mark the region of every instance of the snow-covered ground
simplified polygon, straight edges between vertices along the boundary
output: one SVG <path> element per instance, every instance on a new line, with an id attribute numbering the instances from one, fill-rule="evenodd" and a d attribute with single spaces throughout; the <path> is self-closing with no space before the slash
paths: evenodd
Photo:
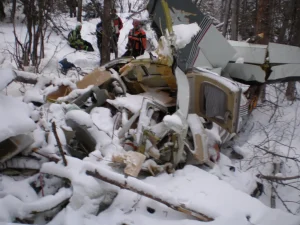
<path id="1" fill-rule="evenodd" d="M 244 160 L 239 160 L 233 161 L 234 165 L 244 171 L 248 171 L 255 175 L 261 174 L 264 175 L 272 175 L 274 168 L 274 163 L 279 164 L 279 171 L 273 175 L 281 178 L 288 177 L 298 176 L 299 172 L 300 136 L 300 119 L 299 121 L 300 106 L 299 99 L 294 102 L 287 101 L 284 96 L 285 86 L 279 85 L 271 85 L 267 87 L 267 100 L 253 112 L 242 131 L 234 140 L 231 144 L 235 150 L 244 156 Z M 283 181 L 281 185 L 272 183 L 276 188 L 275 197 L 276 195 L 276 208 L 289 211 L 295 214 L 299 214 L 300 210 L 299 199 L 300 201 L 299 188 L 299 178 Z M 265 186 L 265 190 L 260 199 L 265 205 L 270 206 L 271 188 L 271 183 L 264 181 Z M 300 87 L 297 82 L 297 91 L 299 94 Z"/>
<path id="2" fill-rule="evenodd" d="M 0 71 L 0 131 L 0 141 L 12 135 L 33 131 L 34 142 L 31 147 L 40 149 L 40 153 L 59 157 L 58 148 L 51 127 L 51 122 L 56 122 L 58 132 L 62 145 L 66 148 L 66 138 L 61 129 L 67 129 L 66 119 L 72 119 L 85 126 L 97 142 L 95 151 L 83 160 L 67 156 L 68 165 L 65 167 L 61 161 L 56 164 L 36 155 L 40 160 L 38 165 L 30 165 L 40 167 L 40 173 L 25 178 L 19 176 L 14 179 L 9 176 L 0 174 L 0 222 L 16 222 L 28 218 L 30 214 L 38 214 L 34 218 L 33 224 L 66 225 L 90 225 L 102 223 L 109 224 L 146 224 L 190 225 L 203 224 L 193 217 L 176 211 L 160 203 L 130 191 L 121 189 L 87 175 L 86 171 L 98 171 L 121 182 L 126 182 L 157 195 L 175 204 L 183 204 L 189 208 L 216 219 L 208 224 L 216 225 L 248 225 L 252 224 L 263 225 L 299 225 L 300 218 L 284 212 L 285 208 L 280 202 L 276 205 L 279 209 L 269 209 L 270 189 L 266 184 L 265 191 L 259 200 L 249 196 L 259 179 L 254 176 L 258 173 L 271 174 L 270 159 L 264 159 L 264 153 L 255 149 L 254 145 L 262 146 L 269 144 L 268 148 L 278 148 L 278 154 L 289 152 L 289 157 L 296 157 L 299 151 L 298 101 L 291 105 L 284 103 L 275 103 L 281 106 L 273 117 L 273 111 L 266 106 L 255 110 L 245 128 L 234 142 L 234 147 L 239 149 L 245 158 L 241 161 L 234 161 L 234 166 L 239 169 L 231 171 L 232 161 L 222 154 L 220 161 L 213 170 L 208 172 L 198 167 L 189 165 L 173 174 L 164 173 L 157 176 L 140 179 L 127 178 L 111 165 L 112 155 L 126 153 L 113 131 L 115 119 L 106 108 L 99 107 L 92 110 L 90 114 L 72 108 L 66 104 L 54 104 L 48 103 L 41 107 L 35 107 L 32 103 L 26 104 L 31 100 L 41 99 L 45 93 L 53 90 L 54 86 L 44 87 L 45 80 L 39 79 L 39 86 L 25 85 L 13 82 L 6 88 L 13 75 L 9 69 L 16 69 L 12 56 L 6 50 L 12 50 L 14 42 L 11 24 L 1 23 L 0 30 L 1 41 L 0 48 L 4 52 L 0 57 L 0 67 L 5 69 Z M 82 38 L 92 43 L 95 52 L 74 51 L 61 36 L 53 32 L 45 44 L 45 56 L 40 67 L 39 77 L 53 80 L 54 84 L 70 84 L 75 78 L 69 79 L 59 72 L 58 62 L 65 57 L 85 72 L 89 72 L 99 65 L 99 56 L 94 33 L 98 19 L 83 22 Z M 110 104 L 121 105 L 133 113 L 141 108 L 142 101 L 138 96 L 127 95 L 127 97 L 114 100 Z M 127 35 L 132 26 L 132 20 L 125 19 L 129 14 L 121 14 L 124 24 L 118 44 L 120 56 L 124 53 L 127 40 Z M 299 192 L 295 189 L 290 190 L 281 186 L 278 190 L 283 198 L 299 201 Z M 300 174 L 296 166 L 291 162 L 287 162 L 278 176 L 290 176 Z M 76 24 L 76 20 L 62 14 L 64 24 L 71 30 Z M 189 37 L 182 27 L 174 31 L 183 35 L 178 38 L 179 44 L 184 45 L 185 39 Z M 102 212 L 98 207 L 117 195 L 110 207 Z M 293 213 L 299 214 L 299 205 L 292 203 L 287 203 Z M 24 24 L 17 24 L 17 33 L 21 36 L 25 35 Z M 285 133 L 280 140 L 280 145 L 275 146 L 274 137 L 278 138 L 280 130 Z M 264 129 L 271 135 L 270 142 L 265 142 Z M 38 188 L 42 186 L 42 191 L 37 192 L 31 187 L 32 182 Z M 61 210 L 53 207 L 62 202 L 65 207 Z M 268 122 L 271 116 L 271 121 L 276 119 L 277 123 Z M 284 127 L 287 120 L 290 127 Z M 290 151 L 285 148 L 290 145 Z M 269 101 L 276 102 L 276 98 Z M 67 36 L 68 30 L 63 33 Z"/>

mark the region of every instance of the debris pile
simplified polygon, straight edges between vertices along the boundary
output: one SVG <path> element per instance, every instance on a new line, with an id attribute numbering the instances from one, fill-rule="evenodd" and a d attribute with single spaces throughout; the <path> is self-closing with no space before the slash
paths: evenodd
<path id="1" fill-rule="evenodd" d="M 1 171 L 9 176 L 28 177 L 19 182 L 31 186 L 35 193 L 32 198 L 42 197 L 33 204 L 42 205 L 38 210 L 33 206 L 24 205 L 24 211 L 11 215 L 11 219 L 7 218 L 2 220 L 9 221 L 16 220 L 31 223 L 43 218 L 44 223 L 50 220 L 63 208 L 70 204 L 74 210 L 88 204 L 82 200 L 87 197 L 101 205 L 102 211 L 109 207 L 118 193 L 116 189 L 99 185 L 95 178 L 151 198 L 176 210 L 206 221 L 212 220 L 211 215 L 205 215 L 181 204 L 172 202 L 165 198 L 161 198 L 159 193 L 152 195 L 144 189 L 139 191 L 140 185 L 136 186 L 135 182 L 130 186 L 121 183 L 112 173 L 119 173 L 139 179 L 149 176 L 156 176 L 164 172 L 172 173 L 188 164 L 203 166 L 205 170 L 215 169 L 220 159 L 219 145 L 222 139 L 214 134 L 211 125 L 223 127 L 226 132 L 232 133 L 236 132 L 239 118 L 238 111 L 241 92 L 233 82 L 211 73 L 193 70 L 185 74 L 177 68 L 162 63 L 159 58 L 153 59 L 142 59 L 124 58 L 118 59 L 96 69 L 75 82 L 70 78 L 37 78 L 34 87 L 26 92 L 24 96 L 25 103 L 11 97 L 0 95 L 3 106 L 7 102 L 18 101 L 18 104 L 8 105 L 1 113 L 10 113 L 7 126 L 1 127 Z M 99 165 L 112 170 L 108 179 L 101 171 Z M 21 74 L 11 73 L 11 78 L 6 80 L 6 85 Z M 249 194 L 257 187 L 254 181 L 249 190 L 243 190 Z M 43 205 L 43 201 L 48 202 L 49 195 L 53 196 L 52 204 Z M 16 125 L 14 115 L 23 120 Z M 222 180 L 222 172 L 218 175 Z M 20 110 L 14 109 L 18 105 Z M 95 210 L 95 215 L 99 212 Z"/>

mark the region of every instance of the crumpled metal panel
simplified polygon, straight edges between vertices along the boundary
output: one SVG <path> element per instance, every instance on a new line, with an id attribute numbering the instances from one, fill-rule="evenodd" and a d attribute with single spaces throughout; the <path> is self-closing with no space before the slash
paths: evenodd
<path id="1" fill-rule="evenodd" d="M 183 48 L 178 50 L 178 57 L 177 62 L 179 67 L 182 71 L 186 71 L 186 69 L 207 64 L 207 60 L 214 67 L 219 67 L 224 68 L 228 62 L 234 55 L 235 51 L 221 34 L 212 24 L 212 20 L 201 12 L 192 1 L 184 1 L 184 5 L 182 0 L 165 0 L 167 1 L 173 23 L 172 25 L 197 23 L 199 25 L 200 29 L 199 33 L 192 39 L 192 41 Z M 164 33 L 167 27 L 166 19 L 161 1 L 157 0 L 150 0 L 147 8 L 153 20 L 152 26 L 157 33 L 158 37 L 162 36 L 161 29 Z"/>

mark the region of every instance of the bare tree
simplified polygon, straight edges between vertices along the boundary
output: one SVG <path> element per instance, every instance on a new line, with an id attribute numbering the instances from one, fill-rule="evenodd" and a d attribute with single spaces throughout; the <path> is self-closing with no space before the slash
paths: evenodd
<path id="1" fill-rule="evenodd" d="M 40 64 L 41 60 L 44 56 L 44 39 L 48 24 L 47 19 L 51 10 L 53 4 L 52 0 L 21 0 L 24 7 L 24 11 L 27 30 L 27 34 L 25 40 L 22 41 L 17 35 L 15 29 L 15 21 L 13 17 L 13 23 L 15 39 L 15 60 L 17 64 L 20 69 L 24 69 L 24 66 L 34 66 L 36 72 L 38 72 L 38 68 Z"/>

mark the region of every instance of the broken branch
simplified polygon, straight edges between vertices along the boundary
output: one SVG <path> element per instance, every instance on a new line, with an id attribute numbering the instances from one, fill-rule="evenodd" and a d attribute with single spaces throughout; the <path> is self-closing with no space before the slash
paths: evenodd
<path id="1" fill-rule="evenodd" d="M 67 166 L 67 161 L 64 154 L 61 143 L 58 136 L 56 129 L 56 125 L 55 122 L 52 122 L 52 128 L 57 144 L 61 155 L 63 160 L 64 165 Z"/>
<path id="2" fill-rule="evenodd" d="M 270 176 L 259 174 L 257 176 L 258 178 L 265 179 L 271 181 L 285 181 L 289 180 L 298 179 L 300 178 L 300 175 L 296 176 L 288 177 L 284 177 Z"/>
<path id="3" fill-rule="evenodd" d="M 166 200 L 165 200 L 157 196 L 162 196 L 164 195 L 159 195 L 155 196 L 155 193 L 149 194 L 151 193 L 147 193 L 143 190 L 139 190 L 141 189 L 140 187 L 145 185 L 142 181 L 136 180 L 139 184 L 135 185 L 131 182 L 132 183 L 128 183 L 126 178 L 124 182 L 118 181 L 120 180 L 115 180 L 106 176 L 102 174 L 98 171 L 93 172 L 91 171 L 86 171 L 86 174 L 114 185 L 119 187 L 136 193 L 161 203 L 173 209 L 174 210 L 184 213 L 190 216 L 194 216 L 196 218 L 201 221 L 212 221 L 213 219 L 203 214 L 192 209 L 187 208 L 185 205 L 181 204 L 177 204 L 171 203 Z"/>
<path id="4" fill-rule="evenodd" d="M 54 157 L 48 156 L 38 152 L 38 149 L 32 149 L 32 151 L 38 155 L 42 156 L 48 159 L 49 161 L 57 163 L 59 162 L 59 159 Z"/>
<path id="5" fill-rule="evenodd" d="M 278 154 L 274 152 L 272 152 L 261 147 L 257 145 L 253 146 L 255 147 L 266 152 L 267 153 L 271 154 L 271 155 L 284 158 L 292 160 L 299 162 L 300 162 L 300 161 L 299 159 L 294 157 L 290 157 Z"/>

